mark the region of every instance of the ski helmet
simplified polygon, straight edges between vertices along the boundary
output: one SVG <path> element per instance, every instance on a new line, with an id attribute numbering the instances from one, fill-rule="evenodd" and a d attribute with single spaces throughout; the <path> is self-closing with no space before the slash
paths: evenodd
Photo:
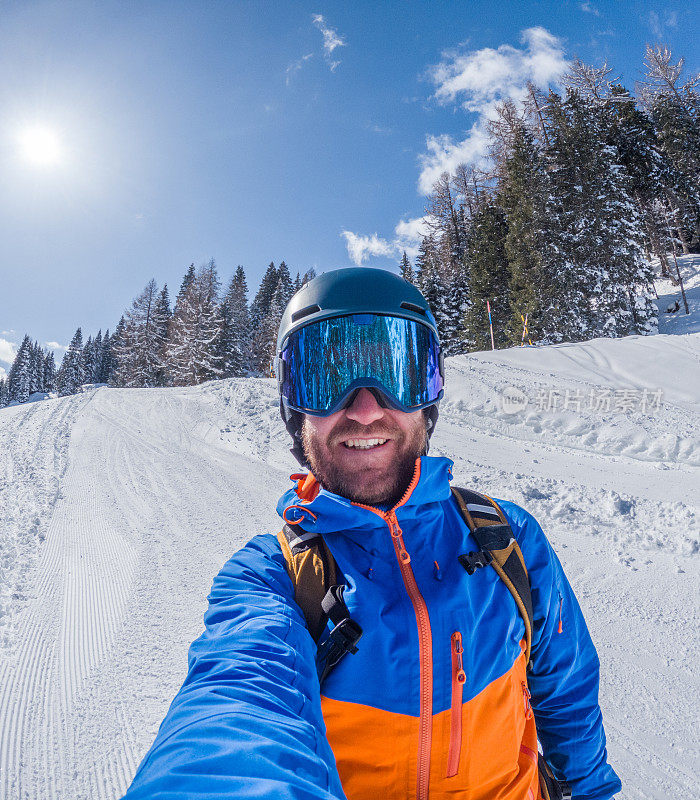
<path id="1" fill-rule="evenodd" d="M 292 407 L 283 390 L 286 365 L 284 357 L 285 348 L 298 331 L 320 321 L 351 317 L 360 320 L 377 317 L 394 318 L 412 323 L 413 330 L 424 334 L 427 328 L 434 350 L 434 372 L 439 371 L 440 392 L 436 397 L 424 395 L 428 401 L 421 404 L 426 420 L 428 440 L 438 419 L 438 404 L 442 396 L 443 358 L 439 345 L 439 336 L 435 319 L 426 300 L 418 289 L 400 276 L 382 269 L 360 267 L 339 269 L 319 275 L 300 288 L 291 299 L 283 312 L 277 339 L 275 369 L 280 395 L 280 412 L 286 427 L 293 440 L 292 453 L 302 466 L 308 467 L 301 440 L 303 412 Z M 371 389 L 381 404 L 403 408 L 395 402 L 382 402 L 381 383 L 380 390 Z M 363 386 L 373 386 L 375 381 L 360 380 L 356 382 Z"/>

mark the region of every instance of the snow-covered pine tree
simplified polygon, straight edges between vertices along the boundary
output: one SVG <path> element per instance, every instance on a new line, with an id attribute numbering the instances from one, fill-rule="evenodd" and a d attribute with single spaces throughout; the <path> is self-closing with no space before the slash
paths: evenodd
<path id="1" fill-rule="evenodd" d="M 684 58 L 674 63 L 671 51 L 668 47 L 647 45 L 645 59 L 646 74 L 642 86 L 642 101 L 651 115 L 662 150 L 685 180 L 681 182 L 675 195 L 670 195 L 668 199 L 673 206 L 673 218 L 685 253 L 700 242 L 700 128 L 700 74 L 692 76 L 684 81 Z M 691 242 L 686 234 L 686 228 L 690 230 Z"/>
<path id="2" fill-rule="evenodd" d="M 408 258 L 406 251 L 404 249 L 401 261 L 399 267 L 401 276 L 410 283 L 414 285 L 415 277 L 412 266 Z"/>
<path id="3" fill-rule="evenodd" d="M 188 268 L 184 276 L 176 298 L 173 314 L 176 311 L 179 303 L 186 293 L 188 289 L 195 279 L 195 267 L 193 262 Z"/>
<path id="4" fill-rule="evenodd" d="M 445 344 L 449 335 L 449 320 L 447 314 L 447 287 L 442 273 L 437 243 L 434 233 L 431 233 L 423 237 L 415 263 L 416 271 L 415 283 L 426 299 L 435 318 L 441 343 Z"/>
<path id="5" fill-rule="evenodd" d="M 295 290 L 288 267 L 283 260 L 278 267 L 278 281 L 277 285 L 280 289 L 280 296 L 285 307 L 293 295 Z"/>
<path id="6" fill-rule="evenodd" d="M 275 353 L 277 334 L 285 304 L 283 287 L 279 284 L 272 297 L 268 312 L 261 320 L 259 325 L 253 334 L 252 341 L 253 366 L 260 375 L 269 378 L 272 374 L 272 366 Z"/>
<path id="7" fill-rule="evenodd" d="M 250 306 L 250 311 L 251 325 L 254 332 L 260 324 L 261 321 L 269 312 L 272 299 L 278 284 L 278 271 L 274 263 L 271 261 L 262 278 L 257 292 Z"/>
<path id="8" fill-rule="evenodd" d="M 86 371 L 88 375 L 87 380 L 91 383 L 95 383 L 99 382 L 99 375 L 103 349 L 103 336 L 102 338 L 101 328 L 92 343 L 92 349 L 89 367 L 86 364 Z"/>
<path id="9" fill-rule="evenodd" d="M 464 339 L 464 317 L 470 302 L 470 295 L 468 269 L 468 254 L 465 250 L 461 261 L 453 264 L 446 272 L 443 282 L 445 294 L 442 305 L 442 313 L 444 317 L 443 328 L 443 347 L 446 355 L 456 355 L 466 351 Z"/>
<path id="10" fill-rule="evenodd" d="M 176 305 L 171 321 L 166 349 L 166 368 L 169 381 L 174 385 L 193 385 L 222 376 L 221 359 L 218 348 L 221 325 L 218 300 L 219 282 L 214 259 L 198 269 L 192 282 Z"/>
<path id="11" fill-rule="evenodd" d="M 42 377 L 43 391 L 49 393 L 55 390 L 56 371 L 54 353 L 51 351 L 47 351 L 43 360 Z"/>
<path id="12" fill-rule="evenodd" d="M 151 279 L 139 296 L 132 303 L 132 307 L 126 311 L 124 327 L 117 352 L 118 366 L 116 380 L 118 385 L 126 387 L 152 387 L 157 385 L 158 372 L 161 367 L 162 327 L 156 321 L 156 308 L 158 300 L 158 288 L 155 280 Z"/>
<path id="13" fill-rule="evenodd" d="M 90 383 L 94 382 L 94 376 L 96 361 L 96 350 L 95 343 L 91 335 L 89 336 L 83 347 L 83 356 L 84 378 L 84 383 Z"/>
<path id="14" fill-rule="evenodd" d="M 37 340 L 35 340 L 31 348 L 31 368 L 30 393 L 43 392 L 43 360 L 44 354 Z"/>
<path id="15" fill-rule="evenodd" d="M 484 203 L 473 217 L 468 243 L 468 251 L 470 303 L 464 316 L 464 340 L 469 351 L 492 349 L 486 301 L 490 301 L 495 347 L 502 348 L 513 344 L 505 329 L 511 315 L 509 291 L 510 272 L 505 247 L 508 230 L 505 213 L 496 203 Z"/>
<path id="16" fill-rule="evenodd" d="M 219 349 L 222 365 L 222 377 L 241 377 L 247 374 L 249 367 L 250 345 L 250 321 L 247 300 L 247 281 L 243 267 L 239 265 L 230 282 L 221 305 L 222 331 L 220 336 Z"/>
<path id="17" fill-rule="evenodd" d="M 81 327 L 76 330 L 57 374 L 57 390 L 60 396 L 75 394 L 85 381 L 85 376 L 83 362 L 83 344 Z"/>
<path id="18" fill-rule="evenodd" d="M 547 150 L 548 169 L 552 187 L 552 218 L 558 210 L 557 250 L 563 251 L 566 267 L 559 270 L 557 284 L 558 308 L 552 308 L 547 316 L 553 329 L 560 331 L 564 341 L 580 341 L 599 336 L 623 336 L 632 333 L 648 333 L 656 328 L 655 307 L 647 293 L 652 275 L 643 253 L 644 233 L 630 179 L 613 144 L 608 141 L 608 123 L 604 107 L 585 100 L 578 92 L 569 90 L 565 101 L 551 92 L 549 106 L 551 147 Z"/>
<path id="19" fill-rule="evenodd" d="M 106 349 L 103 364 L 103 375 L 110 386 L 119 386 L 119 355 L 122 345 L 125 326 L 125 319 L 122 315 L 109 341 L 109 350 Z"/>
<path id="20" fill-rule="evenodd" d="M 19 403 L 26 402 L 31 392 L 32 378 L 32 343 L 29 335 L 25 335 L 12 363 L 8 377 L 8 402 L 15 402 Z"/>
<path id="21" fill-rule="evenodd" d="M 8 382 L 6 378 L 2 377 L 0 380 L 0 408 L 4 407 L 8 404 L 9 400 Z"/>
<path id="22" fill-rule="evenodd" d="M 154 323 L 154 334 L 155 344 L 157 351 L 157 365 L 154 371 L 154 385 L 161 387 L 167 385 L 166 353 L 170 322 L 172 315 L 167 284 L 165 284 L 159 295 L 155 305 L 153 321 Z"/>

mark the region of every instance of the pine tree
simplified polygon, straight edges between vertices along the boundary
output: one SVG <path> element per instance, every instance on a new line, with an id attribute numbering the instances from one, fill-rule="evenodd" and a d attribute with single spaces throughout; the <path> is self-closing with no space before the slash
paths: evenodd
<path id="1" fill-rule="evenodd" d="M 47 351 L 43 361 L 42 379 L 43 387 L 43 391 L 47 393 L 55 391 L 56 371 L 54 353 L 51 351 Z"/>
<path id="2" fill-rule="evenodd" d="M 486 300 L 490 302 L 495 348 L 507 347 L 511 342 L 505 330 L 511 315 L 509 289 L 510 272 L 505 247 L 508 231 L 505 213 L 498 205 L 490 203 L 482 206 L 473 217 L 468 243 L 470 304 L 464 317 L 464 336 L 466 345 L 470 351 L 492 349 Z"/>
<path id="3" fill-rule="evenodd" d="M 120 368 L 119 359 L 124 337 L 124 332 L 126 324 L 124 316 L 122 316 L 115 329 L 114 334 L 110 337 L 109 344 L 109 350 L 106 350 L 103 361 L 103 376 L 108 384 L 112 386 L 120 386 L 119 377 L 121 373 Z"/>
<path id="4" fill-rule="evenodd" d="M 181 300 L 185 295 L 188 289 L 194 281 L 195 277 L 195 267 L 193 262 L 188 268 L 183 278 L 175 303 L 174 311 L 176 311 Z"/>
<path id="5" fill-rule="evenodd" d="M 278 284 L 278 271 L 273 262 L 271 262 L 263 276 L 257 292 L 250 307 L 251 326 L 254 332 L 258 328 L 264 318 L 268 315 L 274 294 Z"/>
<path id="6" fill-rule="evenodd" d="M 162 385 L 163 365 L 163 348 L 168 322 L 169 309 L 163 307 L 163 300 L 167 301 L 167 294 L 159 294 L 156 282 L 152 279 L 137 298 L 133 301 L 131 309 L 127 310 L 125 317 L 125 323 L 118 348 L 117 357 L 119 365 L 116 380 L 120 386 L 147 387 Z"/>
<path id="7" fill-rule="evenodd" d="M 167 385 L 166 351 L 170 325 L 172 315 L 167 284 L 165 284 L 156 302 L 153 319 L 154 329 L 154 346 L 157 352 L 157 364 L 154 370 L 154 385 L 161 387 Z"/>
<path id="8" fill-rule="evenodd" d="M 546 258 L 547 245 L 550 238 L 550 223 L 547 217 L 550 192 L 548 175 L 532 134 L 522 123 L 514 133 L 504 160 L 498 202 L 506 214 L 508 231 L 505 241 L 505 252 L 508 260 L 510 276 L 509 285 L 510 315 L 506 328 L 507 340 L 513 344 L 520 343 L 522 331 L 522 318 L 527 314 L 530 334 L 534 340 L 541 341 L 550 333 L 542 327 L 542 316 L 551 299 L 550 275 L 557 270 Z"/>
<path id="9" fill-rule="evenodd" d="M 43 352 L 38 342 L 36 340 L 31 347 L 30 356 L 30 394 L 43 392 Z"/>
<path id="10" fill-rule="evenodd" d="M 247 281 L 243 268 L 239 265 L 231 281 L 221 305 L 222 330 L 219 346 L 219 352 L 221 359 L 223 377 L 241 377 L 246 375 L 249 369 L 250 339 L 251 335 L 249 313 L 247 301 Z"/>
<path id="11" fill-rule="evenodd" d="M 632 184 L 614 145 L 609 143 L 605 108 L 599 105 L 588 105 L 577 92 L 570 91 L 563 102 L 553 92 L 550 96 L 550 129 L 552 144 L 548 151 L 548 162 L 552 188 L 551 219 L 558 210 L 557 248 L 565 254 L 565 267 L 558 272 L 554 289 L 558 307 L 550 307 L 547 320 L 552 331 L 552 340 L 579 341 L 599 336 L 623 336 L 632 333 L 649 333 L 655 328 L 655 307 L 647 295 L 651 273 L 643 257 L 644 234 L 638 208 L 632 193 Z"/>
<path id="12" fill-rule="evenodd" d="M 415 282 L 415 276 L 410 262 L 407 255 L 406 251 L 404 249 L 402 259 L 400 265 L 400 273 L 403 278 L 412 284 Z"/>
<path id="13" fill-rule="evenodd" d="M 219 341 L 221 330 L 218 296 L 219 285 L 216 267 L 213 258 L 208 264 L 199 268 L 194 279 L 176 305 L 171 321 L 166 349 L 166 368 L 168 379 L 173 385 L 193 385 L 222 376 L 222 371 Z"/>
<path id="14" fill-rule="evenodd" d="M 277 285 L 280 289 L 280 296 L 284 308 L 287 305 L 294 293 L 294 286 L 286 263 L 283 260 L 278 267 L 278 281 Z"/>
<path id="15" fill-rule="evenodd" d="M 29 336 L 25 335 L 14 359 L 8 377 L 8 402 L 21 403 L 27 401 L 31 392 L 32 376 L 32 344 Z"/>
<path id="16" fill-rule="evenodd" d="M 8 384 L 7 379 L 3 377 L 4 378 L 0 378 L 0 408 L 4 407 L 8 404 L 9 400 L 9 395 Z"/>
<path id="17" fill-rule="evenodd" d="M 283 286 L 279 285 L 273 295 L 268 313 L 262 319 L 252 338 L 252 350 L 253 366 L 258 373 L 268 378 L 272 373 L 272 365 L 275 354 L 277 334 L 282 315 L 285 307 Z"/>
<path id="18" fill-rule="evenodd" d="M 85 377 L 83 361 L 83 344 L 81 327 L 76 330 L 57 374 L 57 389 L 60 396 L 75 394 L 85 381 Z"/>

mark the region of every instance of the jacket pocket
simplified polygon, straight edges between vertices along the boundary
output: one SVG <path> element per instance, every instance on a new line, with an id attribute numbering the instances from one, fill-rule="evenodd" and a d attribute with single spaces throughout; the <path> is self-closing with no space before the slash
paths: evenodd
<path id="1" fill-rule="evenodd" d="M 450 738 L 448 756 L 447 777 L 452 777 L 456 775 L 459 768 L 462 740 L 462 717 L 463 687 L 466 680 L 466 674 L 463 668 L 463 650 L 461 633 L 456 632 L 451 635 L 451 700 L 450 723 Z"/>

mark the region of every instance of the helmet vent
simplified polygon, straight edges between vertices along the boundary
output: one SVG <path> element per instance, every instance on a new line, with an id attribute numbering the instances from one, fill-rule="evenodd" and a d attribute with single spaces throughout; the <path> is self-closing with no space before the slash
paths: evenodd
<path id="1" fill-rule="evenodd" d="M 413 312 L 418 313 L 426 317 L 426 310 L 420 306 L 413 303 L 406 301 L 400 303 L 400 307 Z"/>
<path id="2" fill-rule="evenodd" d="M 293 313 L 291 316 L 292 321 L 295 322 L 304 317 L 321 310 L 319 304 L 312 304 Z"/>

